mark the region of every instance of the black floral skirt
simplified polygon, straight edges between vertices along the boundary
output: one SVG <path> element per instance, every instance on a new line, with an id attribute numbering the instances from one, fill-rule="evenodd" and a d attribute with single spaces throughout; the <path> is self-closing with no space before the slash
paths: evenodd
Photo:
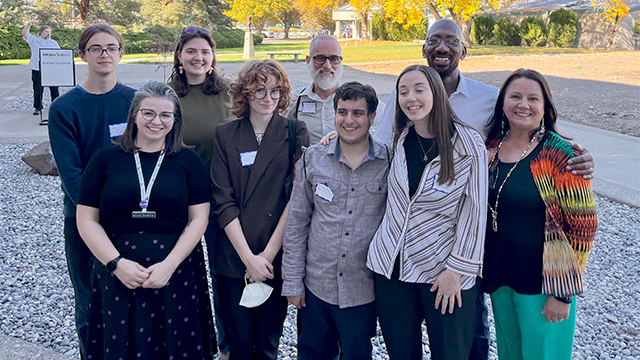
<path id="1" fill-rule="evenodd" d="M 89 309 L 88 359 L 136 359 L 201 359 L 206 360 L 213 359 L 216 349 L 215 336 L 202 247 L 199 243 L 192 252 L 178 267 L 165 287 L 158 289 L 149 289 L 139 288 L 131 290 L 124 286 L 116 276 L 108 272 L 105 266 L 95 259 L 92 268 L 92 291 Z M 136 234 L 112 236 L 111 240 L 123 257 L 147 267 L 163 260 L 173 248 L 180 234 Z"/>

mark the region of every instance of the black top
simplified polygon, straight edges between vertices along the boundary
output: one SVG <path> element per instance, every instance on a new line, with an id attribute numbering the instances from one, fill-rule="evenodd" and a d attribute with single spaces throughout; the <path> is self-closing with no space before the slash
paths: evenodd
<path id="1" fill-rule="evenodd" d="M 498 234 L 493 231 L 491 223 L 491 209 L 488 210 L 488 219 L 484 261 L 483 282 L 484 291 L 490 293 L 495 291 L 502 286 L 508 286 L 518 293 L 528 295 L 540 294 L 542 286 L 542 260 L 544 240 L 545 214 L 545 205 L 534 182 L 530 165 L 542 149 L 543 139 L 530 154 L 519 163 L 505 184 L 500 194 L 498 210 Z M 515 163 L 508 163 L 498 162 L 498 178 L 494 189 L 489 189 L 488 201 L 492 208 L 495 204 L 497 192 L 506 175 Z"/>
<path id="2" fill-rule="evenodd" d="M 111 146 L 97 152 L 84 171 L 80 187 L 79 204 L 100 209 L 100 222 L 108 235 L 132 233 L 142 231 L 161 234 L 182 232 L 188 221 L 188 206 L 211 202 L 210 180 L 205 167 L 197 154 L 192 149 L 185 149 L 176 154 L 166 155 L 160 169 L 149 199 L 148 211 L 156 211 L 156 219 L 132 219 L 132 211 L 140 211 L 140 190 L 133 153 L 126 153 L 117 146 Z M 159 152 L 151 153 L 139 152 L 145 182 L 147 186 L 159 156 Z"/>
<path id="3" fill-rule="evenodd" d="M 410 191 L 409 196 L 411 197 L 414 195 L 418 188 L 425 166 L 435 158 L 439 154 L 435 138 L 424 138 L 418 135 L 413 125 L 409 130 L 404 142 L 404 146 L 407 162 L 409 186 Z M 424 161 L 425 150 L 427 157 L 427 161 Z"/>

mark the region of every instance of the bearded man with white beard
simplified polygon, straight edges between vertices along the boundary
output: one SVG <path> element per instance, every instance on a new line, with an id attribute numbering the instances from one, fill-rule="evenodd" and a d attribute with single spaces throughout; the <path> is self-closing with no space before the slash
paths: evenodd
<path id="1" fill-rule="evenodd" d="M 321 35 L 310 41 L 309 54 L 306 58 L 306 63 L 313 83 L 308 86 L 298 88 L 293 91 L 289 107 L 283 115 L 287 118 L 295 118 L 305 122 L 310 135 L 311 144 L 317 144 L 323 136 L 330 132 L 335 130 L 335 112 L 333 104 L 335 90 L 340 85 L 343 69 L 341 48 L 339 42 L 334 38 L 328 35 Z M 380 114 L 384 112 L 385 105 L 380 101 L 375 114 Z M 374 121 L 374 125 L 378 123 L 378 115 Z"/>

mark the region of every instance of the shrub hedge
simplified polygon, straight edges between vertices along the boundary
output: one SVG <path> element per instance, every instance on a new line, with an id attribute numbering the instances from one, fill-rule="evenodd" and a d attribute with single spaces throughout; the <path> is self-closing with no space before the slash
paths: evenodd
<path id="1" fill-rule="evenodd" d="M 121 31 L 125 45 L 125 52 L 130 54 L 143 53 L 154 53 L 162 51 L 173 51 L 173 45 L 181 32 L 181 28 L 175 27 L 151 26 L 140 32 L 131 32 Z M 30 49 L 26 41 L 22 40 L 22 28 L 16 26 L 0 25 L 0 60 L 11 59 L 28 59 L 30 55 Z M 239 29 L 219 28 L 211 33 L 216 43 L 218 48 L 224 48 L 243 47 L 244 41 L 244 31 Z M 78 42 L 82 29 L 53 29 L 52 34 L 52 39 L 56 40 L 61 48 L 69 48 L 77 51 Z M 254 45 L 261 44 L 263 39 L 261 35 L 253 35 Z M 32 33 L 37 36 L 37 28 L 32 28 Z"/>
<path id="2" fill-rule="evenodd" d="M 577 16 L 571 11 L 563 9 L 559 9 L 552 12 L 549 16 L 549 41 L 554 45 L 560 47 L 572 47 L 576 41 L 577 27 L 576 28 Z"/>
<path id="3" fill-rule="evenodd" d="M 477 16 L 473 19 L 471 32 L 474 40 L 478 45 L 484 45 L 491 44 L 493 40 L 493 30 L 495 25 L 495 21 L 492 16 L 487 14 L 488 15 L 483 15 Z"/>
<path id="4" fill-rule="evenodd" d="M 507 18 L 500 18 L 495 24 L 493 31 L 494 38 L 494 42 L 496 45 L 509 46 L 516 46 L 521 44 L 519 26 L 511 21 Z"/>
<path id="5" fill-rule="evenodd" d="M 425 39 L 426 35 L 426 27 L 427 23 L 426 17 L 423 17 L 422 21 L 417 25 L 413 25 L 407 29 L 404 29 L 403 25 L 389 20 L 382 17 L 380 14 L 376 13 L 372 20 L 372 37 L 377 40 L 404 41 L 411 41 L 417 39 Z"/>
<path id="6" fill-rule="evenodd" d="M 523 45 L 530 46 L 541 47 L 546 45 L 547 41 L 547 30 L 543 20 L 541 19 L 530 16 L 523 19 L 520 25 L 520 36 L 521 36 Z"/>

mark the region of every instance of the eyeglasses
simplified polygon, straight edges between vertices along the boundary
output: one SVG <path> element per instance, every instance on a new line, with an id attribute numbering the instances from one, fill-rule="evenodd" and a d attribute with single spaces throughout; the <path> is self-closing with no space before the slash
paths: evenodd
<path id="1" fill-rule="evenodd" d="M 314 61 L 315 64 L 319 65 L 323 65 L 326 61 L 328 58 L 331 65 L 337 65 L 342 62 L 343 58 L 342 56 L 333 55 L 328 57 L 323 55 L 316 55 L 312 57 Z"/>
<path id="2" fill-rule="evenodd" d="M 267 94 L 267 90 L 265 88 L 261 88 L 254 91 L 254 98 L 258 100 L 264 99 L 265 98 Z M 280 89 L 272 89 L 269 93 L 270 98 L 274 100 L 279 100 L 282 94 L 282 90 Z"/>
<path id="3" fill-rule="evenodd" d="M 189 26 L 184 29 L 185 34 L 186 33 L 189 34 L 193 34 L 199 31 L 208 35 L 211 35 L 211 29 L 194 26 Z"/>
<path id="4" fill-rule="evenodd" d="M 162 123 L 168 123 L 174 120 L 174 113 L 170 112 L 162 112 L 158 114 L 154 110 L 148 109 L 140 109 L 139 111 L 141 114 L 143 119 L 147 121 L 152 121 L 158 116 Z"/>
<path id="5" fill-rule="evenodd" d="M 426 41 L 427 45 L 430 46 L 437 46 L 444 40 L 445 44 L 450 48 L 452 48 L 456 47 L 460 44 L 461 40 L 455 37 L 453 37 L 441 38 L 433 36 L 434 37 L 429 37 Z"/>
<path id="6" fill-rule="evenodd" d="M 91 57 L 101 57 L 103 53 L 107 53 L 110 57 L 117 57 L 119 54 L 121 50 L 119 47 L 109 47 L 102 49 L 104 48 L 98 47 L 91 47 L 83 51 L 87 52 Z"/>

